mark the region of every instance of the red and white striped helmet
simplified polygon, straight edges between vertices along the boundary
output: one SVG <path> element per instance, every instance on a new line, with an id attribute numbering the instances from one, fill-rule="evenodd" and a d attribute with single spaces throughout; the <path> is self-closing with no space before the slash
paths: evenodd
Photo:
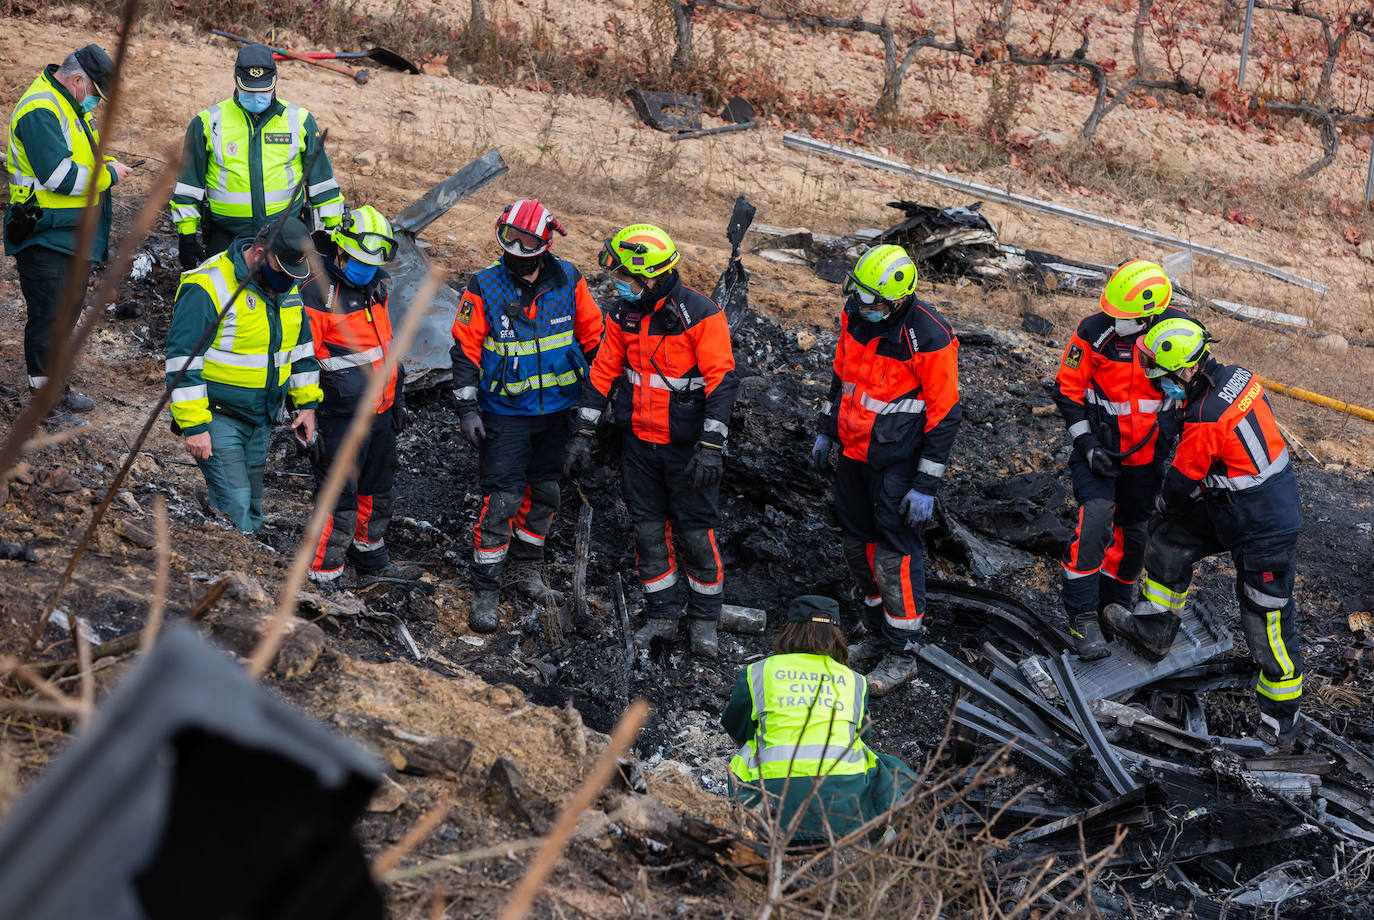
<path id="1" fill-rule="evenodd" d="M 541 254 L 549 249 L 554 231 L 566 237 L 567 233 L 562 226 L 537 199 L 525 199 L 514 202 L 505 209 L 496 223 L 497 240 L 505 251 L 515 256 L 530 257 Z"/>

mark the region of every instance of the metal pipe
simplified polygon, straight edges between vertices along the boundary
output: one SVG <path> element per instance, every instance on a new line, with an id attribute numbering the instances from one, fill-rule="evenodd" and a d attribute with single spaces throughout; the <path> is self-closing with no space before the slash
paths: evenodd
<path id="1" fill-rule="evenodd" d="M 850 160 L 861 164 L 920 179 L 942 187 L 968 194 L 973 194 L 994 202 L 1024 208 L 1087 225 L 1117 231 L 1149 242 L 1182 249 L 1257 271 L 1324 295 L 1330 291 L 1328 285 L 1290 273 L 1262 262 L 1183 239 L 1055 204 L 1051 202 L 1007 192 L 994 187 L 966 181 L 854 150 L 843 148 L 792 133 L 784 133 L 783 144 L 798 149 Z"/>
<path id="2" fill-rule="evenodd" d="M 1254 7 L 1254 0 L 1247 0 L 1246 14 L 1245 18 L 1237 79 L 1237 89 L 1243 89 L 1245 79 L 1252 26 Z"/>
<path id="3" fill-rule="evenodd" d="M 1263 386 L 1269 390 L 1340 412 L 1347 413 L 1368 421 L 1374 421 L 1374 411 L 1325 396 L 1306 390 L 1281 384 L 1265 378 L 1258 378 Z"/>

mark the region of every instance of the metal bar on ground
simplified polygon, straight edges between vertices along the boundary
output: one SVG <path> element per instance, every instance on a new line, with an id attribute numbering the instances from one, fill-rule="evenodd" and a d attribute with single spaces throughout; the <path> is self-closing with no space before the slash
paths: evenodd
<path id="1" fill-rule="evenodd" d="M 1049 668 L 1057 686 L 1085 740 L 1104 770 L 1110 783 L 1118 793 L 1127 793 L 1139 785 L 1125 769 L 1114 749 L 1106 740 L 1079 686 L 1069 661 L 1069 652 L 1049 660 Z"/>
<path id="2" fill-rule="evenodd" d="M 1024 727 L 1042 738 L 1049 738 L 1053 733 L 1049 725 L 1033 710 L 937 646 L 927 644 L 920 649 L 918 657 L 973 693 L 1000 707 Z"/>
<path id="3" fill-rule="evenodd" d="M 959 192 L 977 195 L 994 202 L 1027 209 L 1091 226 L 1117 231 L 1147 241 L 1174 247 L 1257 271 L 1324 295 L 1330 291 L 1328 285 L 1290 273 L 1262 262 L 1183 239 L 1052 203 L 1047 201 L 1004 191 L 994 187 L 958 179 L 953 177 L 823 142 L 789 132 L 783 135 L 783 144 L 792 148 L 845 159 L 868 166 L 912 177 Z"/>
<path id="4" fill-rule="evenodd" d="M 1243 89 L 1245 83 L 1249 49 L 1252 30 L 1254 7 L 1254 0 L 1247 0 L 1246 11 L 1239 61 L 1237 80 L 1237 89 Z"/>
<path id="5" fill-rule="evenodd" d="M 955 706 L 953 713 L 953 721 L 1003 744 L 1011 743 L 1016 751 L 1023 754 L 1043 767 L 1059 776 L 1068 776 L 1072 768 L 1070 761 L 1050 746 L 1028 735 L 1001 719 L 964 700 L 960 700 Z"/>

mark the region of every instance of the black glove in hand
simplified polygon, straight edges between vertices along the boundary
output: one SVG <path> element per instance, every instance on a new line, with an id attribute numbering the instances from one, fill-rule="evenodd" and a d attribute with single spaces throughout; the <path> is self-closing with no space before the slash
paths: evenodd
<path id="1" fill-rule="evenodd" d="M 583 471 L 591 465 L 592 458 L 593 434 L 584 430 L 576 433 L 569 441 L 565 449 L 563 468 L 563 473 L 566 477 L 573 478 L 580 476 Z"/>
<path id="2" fill-rule="evenodd" d="M 701 442 L 685 469 L 685 474 L 691 477 L 695 488 L 700 489 L 717 486 L 723 477 L 723 457 L 721 448 Z"/>
<path id="3" fill-rule="evenodd" d="M 406 430 L 410 423 L 410 415 L 405 406 L 404 402 L 396 401 L 391 408 L 391 412 L 394 431 L 398 434 Z"/>
<path id="4" fill-rule="evenodd" d="M 1108 478 L 1116 479 L 1121 473 L 1106 450 L 1098 445 L 1088 449 L 1086 457 L 1090 467 L 1095 474 Z"/>
<path id="5" fill-rule="evenodd" d="M 485 428 L 480 413 L 476 412 L 471 412 L 462 416 L 460 420 L 461 433 L 464 440 L 474 447 L 478 447 L 486 437 Z"/>
<path id="6" fill-rule="evenodd" d="M 327 471 L 329 466 L 329 459 L 326 455 L 324 439 L 316 432 L 315 437 L 304 449 L 314 468 Z"/>
<path id="7" fill-rule="evenodd" d="M 184 272 L 197 267 L 204 259 L 205 254 L 203 247 L 195 233 L 178 235 L 178 261 Z"/>

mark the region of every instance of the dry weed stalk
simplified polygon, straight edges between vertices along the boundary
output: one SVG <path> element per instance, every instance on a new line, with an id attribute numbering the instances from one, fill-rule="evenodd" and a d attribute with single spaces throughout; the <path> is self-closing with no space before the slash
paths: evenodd
<path id="1" fill-rule="evenodd" d="M 370 431 L 376 402 L 385 384 L 413 343 L 443 277 L 437 268 L 431 268 L 388 352 L 382 367 L 370 375 L 368 386 L 359 400 L 348 429 L 336 453 L 325 481 L 317 492 L 313 512 L 300 541 L 275 611 L 263 632 L 249 663 L 249 674 L 255 678 L 261 677 L 274 659 L 282 641 L 287 624 L 294 615 L 298 597 L 326 519 L 331 515 L 345 483 L 352 474 L 363 441 Z"/>
<path id="2" fill-rule="evenodd" d="M 164 616 L 170 577 L 170 567 L 171 553 L 167 509 L 165 499 L 160 494 L 154 498 L 155 531 L 157 550 L 157 563 L 155 591 L 149 615 L 140 636 L 140 648 L 145 654 L 151 650 L 160 629 Z"/>

